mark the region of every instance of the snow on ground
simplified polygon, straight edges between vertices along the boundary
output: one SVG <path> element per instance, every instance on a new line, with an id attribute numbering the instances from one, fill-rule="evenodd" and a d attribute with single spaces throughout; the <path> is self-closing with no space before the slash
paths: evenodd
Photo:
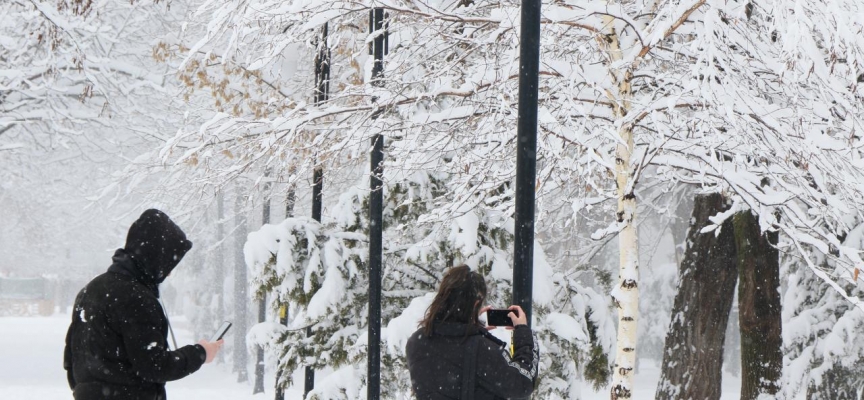
<path id="1" fill-rule="evenodd" d="M 654 398 L 656 388 L 660 375 L 660 366 L 652 360 L 642 359 L 635 379 L 635 390 L 632 397 L 635 400 L 650 400 Z M 740 377 L 736 377 L 724 372 L 723 377 L 723 384 L 721 400 L 736 400 L 740 399 L 740 390 L 741 386 Z M 591 387 L 582 387 L 582 400 L 609 400 L 609 389 L 604 389 L 598 393 L 593 391 Z"/>
<path id="2" fill-rule="evenodd" d="M 51 317 L 0 317 L 0 400 L 72 400 L 62 365 L 64 341 L 70 318 L 68 314 L 57 314 Z M 203 366 L 201 370 L 181 380 L 167 384 L 168 399 L 179 400 L 219 400 L 272 399 L 274 378 L 271 374 L 266 375 L 264 395 L 252 396 L 252 382 L 236 383 L 236 376 L 232 374 L 230 365 L 210 363 Z M 179 345 L 194 343 L 189 332 L 180 328 L 183 324 L 182 318 L 172 317 L 172 322 L 178 325 L 176 332 Z M 302 391 L 290 390 L 285 395 L 285 399 L 299 399 Z"/>
<path id="3" fill-rule="evenodd" d="M 72 398 L 62 366 L 62 357 L 65 334 L 70 318 L 68 314 L 58 314 L 51 317 L 0 317 L 0 399 L 31 400 L 68 400 Z M 252 399 L 259 400 L 272 398 L 274 377 L 269 373 L 265 381 L 266 392 L 262 395 L 252 396 L 252 382 L 236 383 L 236 376 L 230 372 L 230 365 L 220 364 L 207 364 L 199 371 L 186 378 L 167 385 L 169 399 L 180 400 L 237 400 Z M 658 365 L 650 360 L 643 360 L 636 378 L 634 399 L 653 399 L 660 372 Z M 740 379 L 725 373 L 722 400 L 731 400 L 740 397 Z M 190 333 L 182 328 L 185 322 L 182 318 L 172 317 L 179 345 L 193 343 Z M 583 400 L 605 400 L 609 398 L 608 389 L 597 392 L 585 386 L 582 390 Z M 301 391 L 295 389 L 286 392 L 285 399 L 301 399 Z M 302 382 L 302 376 L 295 376 L 295 382 Z"/>

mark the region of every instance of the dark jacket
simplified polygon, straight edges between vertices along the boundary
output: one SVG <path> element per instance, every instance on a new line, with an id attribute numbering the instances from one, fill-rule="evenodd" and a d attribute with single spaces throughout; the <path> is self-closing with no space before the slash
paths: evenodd
<path id="1" fill-rule="evenodd" d="M 487 332 L 484 328 L 461 323 L 439 323 L 434 326 L 432 336 L 426 336 L 421 328 L 409 338 L 406 347 L 407 360 L 414 394 L 418 400 L 468 399 L 473 388 L 473 400 L 479 400 L 529 397 L 533 390 L 538 368 L 539 354 L 536 339 L 530 328 L 524 325 L 518 326 L 513 330 L 514 353 L 511 358 L 508 346 Z"/>
<path id="2" fill-rule="evenodd" d="M 116 251 L 107 272 L 95 278 L 81 290 L 76 299 L 71 324 L 67 333 L 64 363 L 70 387 L 76 400 L 162 400 L 166 399 L 165 382 L 180 379 L 198 370 L 206 359 L 206 352 L 201 345 L 190 345 L 170 352 L 167 341 L 168 321 L 158 300 L 158 286 L 177 265 L 192 245 L 180 228 L 163 213 L 156 210 L 146 210 L 130 228 L 125 247 Z"/>

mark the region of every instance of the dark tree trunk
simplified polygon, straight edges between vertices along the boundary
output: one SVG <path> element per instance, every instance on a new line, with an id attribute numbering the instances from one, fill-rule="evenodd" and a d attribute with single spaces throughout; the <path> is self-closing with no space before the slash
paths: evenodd
<path id="1" fill-rule="evenodd" d="M 672 312 L 670 327 L 665 343 L 661 376 L 656 395 L 657 400 L 686 399 L 715 400 L 720 399 L 724 340 L 738 272 L 736 266 L 734 234 L 731 220 L 724 223 L 718 236 L 715 232 L 699 233 L 710 222 L 708 218 L 728 208 L 724 198 L 719 194 L 696 196 L 687 240 L 686 252 L 679 268 L 680 281 Z"/>
<path id="2" fill-rule="evenodd" d="M 238 374 L 238 382 L 245 382 L 249 379 L 247 369 L 248 363 L 248 355 L 245 338 L 248 331 L 247 323 L 248 319 L 247 306 L 249 299 L 247 292 L 248 283 L 243 249 L 247 235 L 247 224 L 243 209 L 243 197 L 239 189 L 235 195 L 234 216 L 235 231 L 234 236 L 234 253 L 235 257 L 234 268 L 234 322 L 236 326 L 234 332 L 234 369 Z"/>
<path id="3" fill-rule="evenodd" d="M 779 289 L 779 254 L 775 246 L 779 235 L 775 232 L 762 234 L 757 219 L 750 211 L 738 213 L 733 217 L 740 279 L 739 288 L 739 321 L 741 337 L 741 359 L 742 377 L 741 400 L 752 400 L 758 398 L 760 394 L 775 395 L 779 390 L 779 381 L 782 370 L 781 304 Z"/>

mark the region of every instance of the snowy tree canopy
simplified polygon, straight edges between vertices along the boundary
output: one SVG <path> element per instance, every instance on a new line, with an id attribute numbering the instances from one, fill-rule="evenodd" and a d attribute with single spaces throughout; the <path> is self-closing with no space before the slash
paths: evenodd
<path id="1" fill-rule="evenodd" d="M 858 85 L 862 52 L 860 5 L 851 0 L 790 7 L 781 2 L 627 2 L 615 4 L 555 1 L 544 4 L 540 98 L 539 201 L 558 192 L 550 207 L 614 197 L 609 177 L 615 165 L 614 152 L 621 129 L 631 129 L 635 135 L 631 168 L 635 185 L 646 165 L 660 166 L 658 179 L 695 184 L 733 195 L 740 208 L 758 212 L 763 229 L 781 230 L 797 243 L 814 243 L 850 268 L 861 262 L 856 250 L 844 248 L 836 237 L 851 229 L 845 215 L 861 208 L 861 176 L 857 148 L 862 90 Z M 313 148 L 334 169 L 347 158 L 356 158 L 372 133 L 383 132 L 390 140 L 388 168 L 445 170 L 455 175 L 453 206 L 489 196 L 513 177 L 518 2 L 356 2 L 352 1 L 288 2 L 253 1 L 210 4 L 199 11 L 210 19 L 207 34 L 192 50 L 205 49 L 252 70 L 266 70 L 289 59 L 311 63 L 321 24 L 329 23 L 333 73 L 331 100 L 321 106 L 311 103 L 311 76 L 291 75 L 292 94 L 272 101 L 289 105 L 290 110 L 270 118 L 221 114 L 205 125 L 202 133 L 225 139 L 202 141 L 194 155 L 207 154 L 224 174 L 239 165 L 214 150 L 251 144 L 258 155 L 295 154 Z M 383 7 L 388 14 L 388 45 L 383 88 L 370 86 L 370 62 L 364 48 L 371 36 L 364 36 L 368 7 Z M 578 179 L 589 190 L 572 189 Z M 628 96 L 619 90 L 622 83 L 630 87 Z M 617 50 L 606 45 L 613 34 Z"/>
<path id="2" fill-rule="evenodd" d="M 642 186 L 690 184 L 729 196 L 735 204 L 729 211 L 715 217 L 714 229 L 735 212 L 753 210 L 764 231 L 781 231 L 788 240 L 783 248 L 807 258 L 815 250 L 835 260 L 829 266 L 851 272 L 861 264 L 858 248 L 844 246 L 842 240 L 863 211 L 858 128 L 860 124 L 861 5 L 849 0 L 790 6 L 784 2 L 584 2 L 550 1 L 543 5 L 538 156 L 538 237 L 579 237 L 570 221 L 587 207 L 598 205 L 609 214 L 591 237 L 597 242 L 628 229 L 634 209 L 610 204 L 612 199 L 631 201 Z M 209 177 L 226 180 L 268 166 L 289 181 L 305 175 L 317 164 L 333 175 L 361 164 L 370 136 L 381 133 L 387 137 L 385 175 L 394 182 L 419 170 L 447 174 L 449 195 L 437 202 L 432 220 L 442 224 L 472 208 L 487 207 L 510 216 L 513 200 L 506 194 L 514 175 L 519 1 L 474 2 L 344 1 L 251 2 L 205 3 L 198 15 L 208 22 L 206 34 L 191 48 L 183 67 L 202 59 L 220 60 L 283 82 L 269 102 L 273 115 L 235 109 L 218 114 L 196 131 L 181 131 L 162 153 L 170 152 L 182 140 L 189 149 L 177 161 L 207 162 Z M 377 32 L 367 31 L 368 11 L 375 6 L 387 12 L 387 52 L 382 82 L 373 84 L 367 46 Z M 312 73 L 302 74 L 322 45 L 331 50 L 331 99 L 320 105 L 312 101 Z M 637 260 L 622 258 L 621 280 L 627 287 L 638 281 Z M 836 277 L 811 264 L 817 274 L 840 290 Z M 330 32 L 326 42 L 319 40 L 324 23 Z M 238 148 L 247 151 L 238 161 L 231 157 Z M 596 253 L 585 250 L 584 264 Z M 645 174 L 649 166 L 656 167 L 657 174 Z"/>

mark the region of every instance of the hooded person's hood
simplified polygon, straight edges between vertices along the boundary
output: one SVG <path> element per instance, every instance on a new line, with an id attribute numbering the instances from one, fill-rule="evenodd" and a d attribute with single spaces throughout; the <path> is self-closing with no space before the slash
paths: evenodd
<path id="1" fill-rule="evenodd" d="M 187 239 L 185 233 L 164 213 L 155 209 L 148 209 L 132 224 L 128 232 L 124 252 L 133 261 L 136 278 L 148 285 L 158 285 L 168 276 L 192 247 L 192 242 Z"/>

